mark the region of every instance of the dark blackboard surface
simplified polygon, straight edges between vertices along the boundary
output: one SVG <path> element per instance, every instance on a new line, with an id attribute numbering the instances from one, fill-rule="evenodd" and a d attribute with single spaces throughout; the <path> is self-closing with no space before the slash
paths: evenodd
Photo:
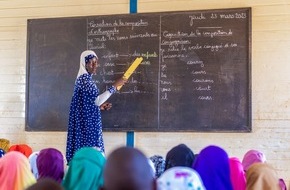
<path id="1" fill-rule="evenodd" d="M 67 18 L 41 19 L 34 19 L 28 20 L 27 65 L 26 131 L 67 131 L 69 108 L 74 86 L 74 82 L 79 68 L 79 56 L 83 50 L 92 49 L 99 55 L 100 66 L 94 79 L 101 92 L 111 85 L 113 81 L 121 76 L 135 58 L 142 56 L 144 60 L 119 93 L 112 95 L 108 101 L 113 103 L 113 108 L 102 113 L 103 127 L 104 131 L 192 131 L 225 132 L 251 132 L 251 8 L 238 8 L 234 9 L 173 12 L 114 15 Z"/>

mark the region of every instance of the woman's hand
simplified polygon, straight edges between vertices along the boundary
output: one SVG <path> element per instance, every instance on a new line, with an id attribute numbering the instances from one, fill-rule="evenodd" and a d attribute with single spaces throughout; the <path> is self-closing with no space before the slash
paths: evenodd
<path id="1" fill-rule="evenodd" d="M 111 109 L 112 105 L 111 103 L 107 102 L 103 103 L 100 107 L 100 110 L 107 110 Z"/>

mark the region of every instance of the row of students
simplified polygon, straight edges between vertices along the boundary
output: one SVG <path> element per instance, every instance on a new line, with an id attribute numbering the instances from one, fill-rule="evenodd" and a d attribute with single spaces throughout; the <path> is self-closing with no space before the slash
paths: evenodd
<path id="1" fill-rule="evenodd" d="M 11 151 L 5 154 L 0 160 L 0 190 L 23 190 L 26 188 L 30 189 L 36 187 L 49 185 L 68 190 L 76 190 L 80 189 L 85 190 L 95 189 L 112 190 L 125 189 L 138 190 L 168 190 L 205 189 L 210 190 L 214 189 L 237 190 L 249 190 L 253 189 L 257 190 L 261 189 L 286 190 L 285 183 L 280 183 L 273 168 L 265 162 L 266 160 L 264 154 L 258 151 L 252 150 L 245 154 L 242 163 L 237 157 L 229 158 L 225 150 L 220 147 L 212 145 L 204 148 L 198 155 L 193 154 L 190 148 L 182 144 L 171 149 L 167 154 L 165 159 L 160 156 L 152 156 L 149 161 L 141 151 L 135 148 L 121 147 L 112 152 L 107 159 L 96 148 L 83 148 L 76 152 L 70 163 L 66 172 L 66 166 L 64 157 L 58 149 L 48 148 L 34 153 L 29 156 L 29 159 L 19 152 Z M 47 178 L 52 179 L 58 186 L 51 184 Z M 148 163 L 153 162 L 153 167 Z"/>
<path id="2" fill-rule="evenodd" d="M 277 189 L 286 190 L 287 188 L 283 179 L 278 179 L 275 171 L 266 161 L 266 157 L 262 152 L 255 150 L 250 150 L 243 156 L 242 162 L 236 157 L 229 157 L 225 150 L 217 146 L 210 146 L 206 147 L 198 154 L 194 154 L 190 148 L 183 144 L 181 144 L 172 148 L 167 154 L 165 160 L 159 155 L 151 156 L 150 158 L 155 167 L 156 173 L 156 178 L 161 177 L 164 171 L 168 171 L 168 169 L 178 166 L 193 168 L 200 176 L 206 189 L 231 189 L 235 190 L 256 189 Z"/>

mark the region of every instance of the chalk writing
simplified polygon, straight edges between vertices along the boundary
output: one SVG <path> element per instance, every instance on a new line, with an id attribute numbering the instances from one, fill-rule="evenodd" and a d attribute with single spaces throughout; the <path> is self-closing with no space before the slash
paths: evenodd
<path id="1" fill-rule="evenodd" d="M 213 99 L 213 97 L 211 96 L 199 96 L 198 98 L 199 100 L 212 101 Z"/>
<path id="2" fill-rule="evenodd" d="M 123 18 L 110 20 L 105 19 L 97 20 L 92 19 L 88 21 L 88 33 L 87 44 L 90 49 L 105 50 L 109 47 L 121 44 L 128 44 L 132 41 L 137 44 L 137 48 L 132 51 L 110 51 L 102 55 L 102 59 L 106 61 L 100 66 L 102 67 L 99 71 L 100 75 L 104 77 L 102 82 L 107 83 L 113 82 L 110 80 L 105 80 L 106 77 L 122 74 L 125 72 L 115 70 L 116 66 L 124 66 L 129 67 L 131 61 L 123 64 L 116 64 L 114 60 L 123 59 L 127 59 L 131 60 L 138 57 L 143 57 L 142 65 L 149 68 L 159 63 L 159 84 L 158 91 L 161 93 L 159 97 L 161 101 L 170 101 L 174 93 L 178 92 L 183 89 L 179 87 L 177 81 L 186 76 L 191 83 L 189 87 L 194 95 L 191 99 L 201 101 L 214 101 L 215 80 L 214 75 L 210 74 L 209 69 L 204 60 L 205 56 L 199 56 L 199 53 L 207 53 L 208 56 L 215 56 L 222 53 L 226 50 L 240 47 L 238 42 L 234 41 L 236 33 L 235 26 L 229 25 L 232 27 L 225 26 L 219 22 L 209 25 L 203 24 L 205 20 L 234 19 L 247 19 L 246 13 L 202 13 L 189 14 L 184 22 L 184 26 L 179 26 L 177 30 L 173 30 L 169 27 L 162 28 L 161 26 L 159 31 L 155 30 L 150 30 L 151 19 L 143 18 L 129 21 Z M 138 71 L 133 73 L 133 75 L 128 81 L 124 91 L 119 93 L 130 94 L 151 93 L 148 91 L 139 89 L 137 85 L 157 85 L 153 83 L 141 82 L 139 77 L 145 73 Z M 160 47 L 151 50 L 151 45 L 143 47 L 139 40 L 151 41 Z M 177 68 L 184 68 L 183 73 L 178 73 L 174 74 L 172 71 L 173 64 Z M 160 23 L 163 22 L 161 17 Z M 138 29 L 142 26 L 142 30 Z M 159 59 L 158 63 L 155 62 Z"/>
<path id="3" fill-rule="evenodd" d="M 246 19 L 247 17 L 248 16 L 244 13 L 234 13 L 230 14 L 221 14 L 219 15 L 221 19 Z"/>
<path id="4" fill-rule="evenodd" d="M 52 128 L 56 130 L 66 130 L 69 115 L 68 111 L 74 84 L 79 66 L 79 54 L 86 49 L 94 50 L 98 56 L 97 72 L 92 77 L 101 94 L 114 83 L 121 78 L 136 58 L 142 57 L 143 61 L 129 78 L 127 82 L 109 101 L 113 103 L 113 109 L 102 113 L 103 129 L 107 131 L 209 131 L 213 132 L 220 131 L 250 131 L 251 119 L 251 65 L 251 8 L 236 8 L 231 9 L 207 10 L 128 14 L 84 16 L 70 18 L 34 19 L 28 21 L 27 35 L 28 49 L 27 58 L 29 62 L 28 92 L 27 126 L 28 130 L 43 130 Z M 60 97 L 57 89 L 62 89 Z M 45 122 L 39 123 L 40 119 Z"/>
<path id="5" fill-rule="evenodd" d="M 119 29 L 116 29 L 115 27 L 112 29 L 104 30 L 100 28 L 96 29 L 93 29 L 93 28 L 89 30 L 88 35 L 89 36 L 100 35 L 104 35 L 110 37 L 110 36 L 114 36 L 115 34 L 119 34 Z"/>
<path id="6" fill-rule="evenodd" d="M 194 75 L 206 75 L 206 71 L 204 70 L 197 70 L 199 71 L 193 70 L 191 73 Z"/>
<path id="7" fill-rule="evenodd" d="M 89 21 L 88 23 L 88 27 L 92 28 L 96 28 L 113 27 L 131 27 L 133 31 L 134 27 L 144 27 L 148 26 L 148 22 L 141 19 L 137 21 L 133 22 L 125 21 L 121 19 L 118 20 L 114 20 L 114 22 L 108 22 L 104 20 L 101 20 L 100 22 L 93 20 Z"/>
<path id="8" fill-rule="evenodd" d="M 197 15 L 191 15 L 189 16 L 190 20 L 189 24 L 190 22 L 190 26 L 194 26 L 193 25 L 194 22 L 192 21 L 197 20 L 205 20 L 206 18 L 202 12 L 201 14 Z"/>
<path id="9" fill-rule="evenodd" d="M 202 33 L 204 37 L 209 37 L 213 38 L 219 36 L 217 37 L 228 36 L 232 36 L 233 34 L 232 30 L 230 29 L 227 31 L 222 30 L 212 31 L 203 31 Z"/>

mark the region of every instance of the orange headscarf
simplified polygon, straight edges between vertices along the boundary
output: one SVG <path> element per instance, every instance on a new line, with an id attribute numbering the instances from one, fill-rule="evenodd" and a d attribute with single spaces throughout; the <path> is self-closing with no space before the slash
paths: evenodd
<path id="1" fill-rule="evenodd" d="M 36 180 L 33 175 L 31 171 L 28 159 L 21 153 L 16 151 L 12 151 L 7 153 L 0 159 L 0 190 L 22 190 L 28 187 L 36 182 Z"/>
<path id="2" fill-rule="evenodd" d="M 20 152 L 26 156 L 27 158 L 32 154 L 32 150 L 31 147 L 25 144 L 20 144 L 16 145 L 12 145 L 9 149 L 9 151 L 16 151 Z"/>
<path id="3" fill-rule="evenodd" d="M 279 180 L 277 176 L 276 175 L 275 171 L 272 167 L 265 163 L 255 163 L 248 169 L 246 173 L 247 181 L 247 190 L 280 190 L 279 184 Z"/>

